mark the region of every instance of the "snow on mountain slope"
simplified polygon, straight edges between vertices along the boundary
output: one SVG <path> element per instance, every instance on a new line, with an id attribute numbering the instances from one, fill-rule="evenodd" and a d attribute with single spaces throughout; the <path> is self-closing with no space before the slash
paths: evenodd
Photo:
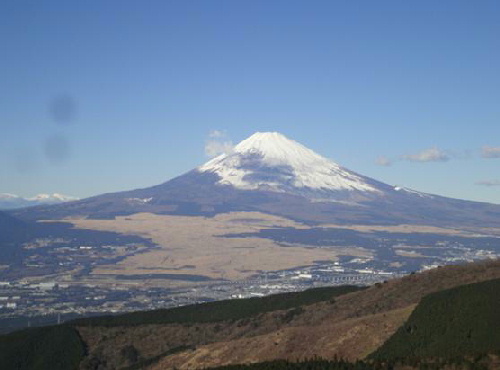
<path id="1" fill-rule="evenodd" d="M 435 197 L 433 195 L 417 191 L 406 187 L 396 186 L 394 188 L 395 191 L 409 193 L 407 194 L 412 194 L 418 196 L 422 198 L 429 198 L 431 199 Z"/>
<path id="2" fill-rule="evenodd" d="M 329 191 L 354 191 L 379 193 L 379 190 L 367 182 L 360 176 L 321 156 L 297 142 L 288 138 L 278 132 L 258 132 L 236 145 L 231 153 L 222 154 L 199 167 L 197 171 L 215 173 L 220 177 L 219 184 L 230 185 L 242 190 L 268 190 L 281 192 L 288 191 L 292 188 L 305 188 L 310 190 Z"/>

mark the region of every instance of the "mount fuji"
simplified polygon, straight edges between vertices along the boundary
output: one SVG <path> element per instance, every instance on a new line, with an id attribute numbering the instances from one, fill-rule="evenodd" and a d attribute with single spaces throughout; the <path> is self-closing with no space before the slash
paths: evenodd
<path id="1" fill-rule="evenodd" d="M 122 192 L 105 194 L 64 204 L 43 206 L 13 211 L 14 215 L 24 220 L 45 219 L 60 219 L 66 217 L 81 217 L 105 219 L 142 212 L 165 214 L 213 216 L 218 213 L 233 211 L 256 211 L 278 215 L 308 223 L 415 224 L 427 224 L 447 226 L 500 226 L 500 205 L 453 199 L 386 184 L 354 172 L 318 154 L 295 141 L 275 132 L 257 132 L 234 147 L 231 152 L 222 154 L 187 173 L 156 186 Z"/>

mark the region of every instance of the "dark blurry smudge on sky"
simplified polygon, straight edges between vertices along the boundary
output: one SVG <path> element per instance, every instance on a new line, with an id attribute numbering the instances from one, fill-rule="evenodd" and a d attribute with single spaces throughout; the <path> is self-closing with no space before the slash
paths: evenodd
<path id="1" fill-rule="evenodd" d="M 50 101 L 49 106 L 49 113 L 52 119 L 57 123 L 63 125 L 69 124 L 73 122 L 76 116 L 77 110 L 77 105 L 75 99 L 73 99 L 71 95 L 67 94 L 63 94 L 55 97 Z"/>
<path id="2" fill-rule="evenodd" d="M 16 169 L 18 173 L 25 174 L 35 172 L 39 167 L 40 163 L 39 158 L 35 152 L 31 149 L 26 149 L 20 151 L 14 158 L 14 164 Z"/>
<path id="3" fill-rule="evenodd" d="M 50 163 L 55 165 L 62 164 L 69 158 L 71 154 L 71 150 L 69 142 L 64 136 L 60 135 L 53 135 L 45 140 L 44 147 L 44 152 L 46 157 L 50 162 Z"/>

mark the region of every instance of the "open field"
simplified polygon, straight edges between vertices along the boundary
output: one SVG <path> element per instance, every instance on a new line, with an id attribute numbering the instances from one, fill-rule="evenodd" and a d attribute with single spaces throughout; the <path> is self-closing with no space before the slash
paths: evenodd
<path id="1" fill-rule="evenodd" d="M 159 215 L 144 213 L 108 220 L 70 219 L 65 221 L 70 222 L 77 228 L 117 232 L 149 238 L 160 247 L 127 258 L 117 264 L 101 266 L 93 270 L 92 275 L 111 275 L 178 274 L 201 275 L 211 278 L 236 280 L 245 278 L 261 271 L 269 271 L 282 270 L 304 265 L 310 265 L 319 260 L 329 260 L 334 261 L 341 255 L 364 257 L 370 257 L 371 253 L 365 249 L 354 247 L 325 247 L 319 248 L 300 246 L 282 247 L 272 240 L 254 237 L 248 238 L 225 238 L 223 235 L 256 232 L 264 228 L 289 227 L 306 230 L 308 226 L 280 217 L 254 212 L 236 212 L 218 215 L 212 218 L 183 216 Z"/>

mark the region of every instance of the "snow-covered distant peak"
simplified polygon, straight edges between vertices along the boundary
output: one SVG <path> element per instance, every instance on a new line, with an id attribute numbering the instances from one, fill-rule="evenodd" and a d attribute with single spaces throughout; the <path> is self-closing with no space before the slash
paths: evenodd
<path id="1" fill-rule="evenodd" d="M 222 154 L 199 167 L 197 171 L 215 173 L 220 176 L 219 184 L 232 185 L 240 189 L 257 190 L 287 191 L 291 188 L 302 188 L 325 191 L 334 191 L 345 190 L 349 191 L 378 192 L 376 188 L 369 184 L 361 177 L 340 166 L 336 163 L 323 157 L 299 143 L 286 137 L 278 132 L 257 132 L 234 147 L 231 153 Z"/>
<path id="2" fill-rule="evenodd" d="M 55 204 L 60 203 L 71 201 L 78 200 L 78 198 L 70 196 L 60 194 L 56 193 L 52 194 L 39 194 L 33 197 L 24 198 L 13 194 L 6 193 L 2 193 L 0 196 L 0 209 L 13 209 L 32 206 L 41 205 Z"/>
<path id="3" fill-rule="evenodd" d="M 17 199 L 20 197 L 16 195 L 15 194 L 5 193 L 0 193 L 0 199 L 2 200 L 6 200 Z"/>
<path id="4" fill-rule="evenodd" d="M 53 203 L 56 202 L 65 202 L 69 201 L 78 200 L 78 198 L 61 194 L 57 193 L 52 193 L 54 194 L 39 194 L 33 197 L 27 198 L 26 199 L 30 201 L 45 202 Z"/>

